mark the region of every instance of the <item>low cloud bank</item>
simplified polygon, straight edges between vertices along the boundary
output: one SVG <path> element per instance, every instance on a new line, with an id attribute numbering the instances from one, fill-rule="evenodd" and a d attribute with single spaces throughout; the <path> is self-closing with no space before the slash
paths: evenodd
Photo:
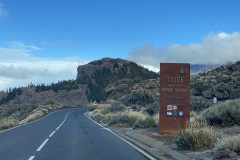
<path id="1" fill-rule="evenodd" d="M 160 62 L 171 63 L 186 63 L 197 64 L 214 65 L 223 64 L 240 60 L 240 33 L 237 32 L 230 34 L 223 32 L 209 35 L 203 39 L 203 43 L 201 44 L 174 45 L 169 46 L 165 47 L 160 47 L 156 48 L 151 44 L 140 47 L 135 48 L 131 53 L 128 58 L 130 60 L 146 66 L 150 66 L 154 69 L 151 70 L 159 70 L 159 66 Z"/>
<path id="2" fill-rule="evenodd" d="M 8 47 L 4 48 L 0 48 L 0 91 L 10 88 L 26 86 L 31 83 L 36 84 L 42 84 L 42 83 L 46 84 L 55 83 L 59 81 L 64 80 L 75 79 L 77 74 L 77 66 L 87 63 L 81 60 L 77 57 L 73 57 L 61 59 L 53 59 L 41 58 L 32 56 L 32 52 L 36 50 L 42 50 L 35 46 L 28 46 L 20 42 L 12 42 Z"/>

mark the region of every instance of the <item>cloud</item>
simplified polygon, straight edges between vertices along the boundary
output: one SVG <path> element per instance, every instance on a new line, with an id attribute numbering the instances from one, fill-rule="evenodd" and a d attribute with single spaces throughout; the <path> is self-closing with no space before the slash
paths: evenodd
<path id="1" fill-rule="evenodd" d="M 3 8 L 3 4 L 1 2 L 0 4 L 0 18 L 2 18 L 8 15 L 8 12 Z"/>
<path id="2" fill-rule="evenodd" d="M 224 64 L 230 62 L 235 62 L 240 59 L 240 33 L 237 32 L 230 34 L 223 32 L 216 34 L 211 34 L 204 38 L 202 44 L 197 44 L 177 45 L 173 45 L 165 47 L 160 47 L 156 48 L 151 44 L 140 47 L 135 48 L 131 53 L 128 58 L 128 59 L 136 62 L 143 65 L 147 65 L 151 66 L 155 68 L 159 68 L 160 62 L 171 63 L 180 63 L 203 64 Z"/>
<path id="3" fill-rule="evenodd" d="M 31 45 L 26 45 L 21 42 L 9 42 L 7 48 L 0 47 L 0 91 L 5 90 L 10 87 L 17 87 L 26 86 L 31 83 L 36 84 L 42 84 L 42 83 L 46 84 L 55 83 L 62 80 L 75 79 L 77 74 L 77 67 L 80 65 L 87 63 L 87 62 L 81 60 L 77 57 L 68 57 L 61 59 L 56 59 L 44 58 L 36 57 L 32 56 L 32 53 L 37 50 L 41 50 L 37 46 Z"/>

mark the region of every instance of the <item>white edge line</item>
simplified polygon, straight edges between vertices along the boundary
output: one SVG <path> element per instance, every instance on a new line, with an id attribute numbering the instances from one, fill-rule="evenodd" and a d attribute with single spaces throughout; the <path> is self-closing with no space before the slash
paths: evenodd
<path id="1" fill-rule="evenodd" d="M 33 160 L 35 157 L 36 156 L 32 156 L 27 160 Z"/>
<path id="2" fill-rule="evenodd" d="M 50 139 L 46 139 L 36 151 L 41 151 L 41 150 L 48 141 Z"/>
<path id="3" fill-rule="evenodd" d="M 52 135 L 57 131 L 54 131 L 48 136 L 50 137 L 54 136 Z"/>
<path id="4" fill-rule="evenodd" d="M 151 160 L 158 160 L 152 156 L 137 146 L 129 141 L 120 136 L 109 129 L 108 131 L 116 136 L 128 144 L 141 153 Z M 84 115 L 98 125 L 104 128 L 107 128 L 103 126 L 92 119 L 88 116 L 87 117 L 86 113 L 85 111 Z"/>

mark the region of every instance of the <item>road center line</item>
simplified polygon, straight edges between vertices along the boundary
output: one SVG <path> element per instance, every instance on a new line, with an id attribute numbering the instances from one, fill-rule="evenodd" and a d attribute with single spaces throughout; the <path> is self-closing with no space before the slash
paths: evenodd
<path id="1" fill-rule="evenodd" d="M 53 135 L 56 131 L 53 131 L 50 135 L 49 137 L 52 137 Z"/>
<path id="2" fill-rule="evenodd" d="M 35 157 L 36 156 L 32 156 L 27 160 L 33 160 Z"/>
<path id="3" fill-rule="evenodd" d="M 70 113 L 74 112 L 76 111 L 71 111 L 73 112 L 69 112 L 65 117 L 61 124 L 56 128 L 56 130 L 55 130 L 50 134 L 48 139 L 46 139 L 36 151 L 38 152 L 41 151 L 41 150 L 45 145 L 48 141 L 50 137 L 52 137 L 56 131 L 63 125 L 67 118 Z M 27 160 L 33 160 L 35 157 L 36 156 L 32 156 Z"/>
<path id="4" fill-rule="evenodd" d="M 62 126 L 59 125 L 56 129 L 56 131 Z"/>
<path id="5" fill-rule="evenodd" d="M 85 113 L 84 114 L 85 116 L 98 125 L 104 128 L 101 129 L 104 129 L 108 131 L 116 136 L 128 144 L 141 153 L 147 157 L 151 160 L 156 160 L 156 158 L 155 158 L 140 148 L 134 144 L 120 136 L 114 132 L 109 129 L 107 129 L 102 125 L 98 123 L 91 118 Z"/>
<path id="6" fill-rule="evenodd" d="M 50 139 L 46 139 L 42 144 L 36 151 L 41 151 L 41 150 L 48 141 Z"/>

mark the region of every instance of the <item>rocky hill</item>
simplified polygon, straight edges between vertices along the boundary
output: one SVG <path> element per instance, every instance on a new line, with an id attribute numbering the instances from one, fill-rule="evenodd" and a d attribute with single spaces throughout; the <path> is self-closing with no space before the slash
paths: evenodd
<path id="1" fill-rule="evenodd" d="M 91 62 L 89 64 L 83 65 L 78 67 L 77 82 L 82 85 L 87 84 L 88 88 L 87 92 L 87 96 L 89 101 L 93 101 L 104 102 L 107 98 L 107 94 L 105 90 L 106 87 L 120 80 L 124 79 L 128 79 L 132 80 L 137 79 L 143 80 L 150 79 L 155 79 L 160 76 L 158 74 L 140 66 L 133 62 L 121 59 L 103 58 L 103 59 Z"/>

